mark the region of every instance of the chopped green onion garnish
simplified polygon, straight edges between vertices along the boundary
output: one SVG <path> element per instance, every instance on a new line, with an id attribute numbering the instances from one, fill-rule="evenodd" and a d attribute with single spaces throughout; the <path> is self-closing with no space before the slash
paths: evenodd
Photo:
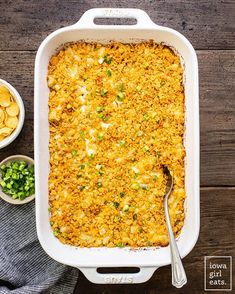
<path id="1" fill-rule="evenodd" d="M 123 101 L 124 101 L 125 96 L 123 92 L 118 92 L 117 96 L 117 100 L 122 102 Z"/>
<path id="2" fill-rule="evenodd" d="M 95 156 L 94 152 L 93 154 L 92 152 L 89 156 L 89 158 L 93 160 Z"/>
<path id="3" fill-rule="evenodd" d="M 96 110 L 98 113 L 103 111 L 105 109 L 101 106 L 97 106 L 96 109 Z"/>
<path id="4" fill-rule="evenodd" d="M 22 200 L 29 196 L 34 194 L 35 193 L 34 172 L 34 166 L 28 166 L 27 162 L 23 161 L 18 161 L 20 162 L 9 162 L 1 166 L 0 169 L 2 181 L 0 183 L 1 188 L 2 186 L 2 191 L 6 194 L 11 196 L 13 199 L 17 199 Z"/>
<path id="5" fill-rule="evenodd" d="M 118 208 L 120 204 L 118 203 L 120 202 L 113 202 L 114 207 L 117 208 Z"/>
<path id="6" fill-rule="evenodd" d="M 123 212 L 128 212 L 130 207 L 129 206 L 127 203 L 123 208 L 123 210 L 122 208 Z"/>
<path id="7" fill-rule="evenodd" d="M 85 164 L 81 164 L 80 167 L 80 169 L 85 169 Z"/>
<path id="8" fill-rule="evenodd" d="M 107 95 L 108 91 L 109 90 L 103 89 L 101 91 L 101 96 L 103 97 Z"/>
<path id="9" fill-rule="evenodd" d="M 147 68 L 149 67 L 149 63 L 148 62 L 144 62 L 143 66 L 144 64 L 144 68 L 148 69 Z"/>
<path id="10" fill-rule="evenodd" d="M 59 232 L 60 234 L 59 230 L 54 230 L 53 232 L 54 236 L 58 236 Z"/>
<path id="11" fill-rule="evenodd" d="M 125 140 L 121 140 L 119 143 L 119 146 L 123 146 L 127 143 L 126 142 Z"/>
<path id="12" fill-rule="evenodd" d="M 103 166 L 99 164 L 97 164 L 96 167 L 96 169 L 102 169 Z"/>
<path id="13" fill-rule="evenodd" d="M 103 133 L 98 133 L 97 137 L 99 141 L 100 139 L 100 142 L 103 138 L 104 137 Z"/>
<path id="14" fill-rule="evenodd" d="M 149 116 L 146 112 L 143 116 L 143 118 L 146 122 L 149 118 Z"/>
<path id="15" fill-rule="evenodd" d="M 144 184 L 140 184 L 140 187 L 144 190 L 148 190 L 148 185 Z"/>
<path id="16" fill-rule="evenodd" d="M 122 248 L 126 246 L 124 244 L 120 242 L 121 243 L 117 243 L 117 247 Z"/>
<path id="17" fill-rule="evenodd" d="M 136 133 L 138 137 L 142 136 L 143 134 L 144 133 L 140 130 L 138 130 L 137 133 Z"/>
<path id="18" fill-rule="evenodd" d="M 137 190 L 140 188 L 140 184 L 138 183 L 134 183 L 134 185 L 133 183 L 131 187 L 134 189 Z"/>
<path id="19" fill-rule="evenodd" d="M 71 156 L 76 156 L 78 153 L 78 151 L 74 149 L 75 150 L 72 150 L 71 154 L 73 155 Z"/>
<path id="20" fill-rule="evenodd" d="M 80 187 L 81 192 L 82 191 L 87 187 L 83 185 L 81 186 Z"/>
<path id="21" fill-rule="evenodd" d="M 122 199 L 125 195 L 125 192 L 120 192 L 119 195 Z"/>
<path id="22" fill-rule="evenodd" d="M 107 71 L 108 72 L 106 72 L 109 77 L 113 76 L 112 75 L 112 72 L 109 68 Z"/>
<path id="23" fill-rule="evenodd" d="M 137 214 L 135 214 L 137 213 L 133 214 L 133 220 L 137 220 Z"/>
<path id="24" fill-rule="evenodd" d="M 135 88 L 135 89 L 138 93 L 141 89 L 141 88 L 138 84 Z"/>
<path id="25" fill-rule="evenodd" d="M 142 150 L 144 151 L 142 152 L 146 152 L 149 151 L 149 147 L 147 146 L 148 145 L 144 146 Z"/>
<path id="26" fill-rule="evenodd" d="M 103 113 L 99 113 L 98 116 L 99 118 L 104 119 L 105 115 Z"/>
<path id="27" fill-rule="evenodd" d="M 99 180 L 97 183 L 97 187 L 100 188 L 102 187 L 102 184 Z"/>
<path id="28" fill-rule="evenodd" d="M 139 173 L 134 173 L 134 176 L 132 176 L 136 179 L 139 175 Z"/>
<path id="29" fill-rule="evenodd" d="M 105 63 L 110 64 L 112 60 L 112 57 L 108 57 L 106 54 L 104 57 L 104 62 L 107 62 Z"/>
<path id="30" fill-rule="evenodd" d="M 117 88 L 120 92 L 123 92 L 124 90 L 124 84 L 122 83 L 118 85 Z"/>
<path id="31" fill-rule="evenodd" d="M 84 131 L 81 130 L 79 133 L 82 138 L 84 138 L 85 135 Z"/>
<path id="32" fill-rule="evenodd" d="M 155 181 L 158 179 L 158 175 L 154 175 L 153 178 L 154 182 Z"/>

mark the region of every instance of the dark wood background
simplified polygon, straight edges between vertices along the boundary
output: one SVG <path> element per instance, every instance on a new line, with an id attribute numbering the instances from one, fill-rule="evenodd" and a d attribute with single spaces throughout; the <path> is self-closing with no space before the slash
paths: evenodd
<path id="1" fill-rule="evenodd" d="M 26 108 L 26 120 L 23 130 L 17 140 L 9 146 L 0 151 L 0 160 L 12 154 L 22 154 L 33 156 L 33 89 L 34 61 L 37 48 L 42 41 L 49 33 L 61 27 L 75 23 L 86 10 L 95 7 L 128 7 L 144 9 L 155 23 L 173 28 L 185 35 L 193 45 L 197 52 L 199 63 L 200 89 L 201 171 L 201 229 L 199 239 L 194 249 L 184 260 L 185 267 L 188 277 L 188 283 L 183 289 L 174 289 L 171 285 L 171 272 L 169 266 L 158 269 L 149 282 L 138 285 L 97 285 L 89 283 L 84 276 L 80 274 L 75 293 L 90 294 L 128 294 L 134 292 L 139 294 L 170 293 L 188 293 L 193 294 L 204 293 L 203 277 L 204 273 L 203 260 L 205 255 L 234 255 L 235 251 L 234 243 L 235 175 L 235 35 L 235 1 L 210 0 L 174 1 L 169 0 L 153 1 L 128 0 L 122 1 L 88 1 L 53 1 L 47 0 L 35 1 L 8 1 L 0 0 L 0 77 L 8 81 L 17 88 L 24 100 Z"/>

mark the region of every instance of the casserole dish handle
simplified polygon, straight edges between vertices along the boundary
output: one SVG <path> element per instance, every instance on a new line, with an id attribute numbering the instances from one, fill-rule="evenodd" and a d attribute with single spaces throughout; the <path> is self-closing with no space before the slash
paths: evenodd
<path id="1" fill-rule="evenodd" d="M 140 271 L 137 273 L 98 273 L 96 268 L 87 268 L 83 267 L 85 268 L 79 268 L 89 281 L 94 283 L 101 284 L 123 284 L 142 283 L 147 281 L 150 279 L 157 268 L 155 267 L 139 267 Z"/>
<path id="2" fill-rule="evenodd" d="M 94 28 L 101 27 L 105 27 L 105 25 L 98 25 L 94 23 L 94 19 L 97 18 L 127 18 L 136 19 L 136 24 L 132 25 L 107 25 L 110 27 L 115 27 L 119 26 L 123 27 L 125 26 L 137 28 L 135 27 L 150 27 L 157 26 L 150 18 L 146 12 L 140 9 L 122 8 L 95 8 L 93 9 L 87 10 L 81 17 L 78 22 L 74 24 L 74 26 Z"/>

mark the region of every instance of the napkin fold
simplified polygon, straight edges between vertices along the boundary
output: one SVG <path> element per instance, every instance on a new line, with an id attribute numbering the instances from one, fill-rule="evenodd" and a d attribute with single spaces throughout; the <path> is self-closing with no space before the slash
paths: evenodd
<path id="1" fill-rule="evenodd" d="M 35 206 L 34 201 L 23 205 L 15 205 L 9 204 L 0 199 L 0 294 L 36 294 L 40 293 L 49 294 L 72 294 L 77 281 L 78 274 L 78 270 L 74 268 L 66 266 L 55 261 L 46 254 L 42 248 L 37 238 L 35 220 Z"/>

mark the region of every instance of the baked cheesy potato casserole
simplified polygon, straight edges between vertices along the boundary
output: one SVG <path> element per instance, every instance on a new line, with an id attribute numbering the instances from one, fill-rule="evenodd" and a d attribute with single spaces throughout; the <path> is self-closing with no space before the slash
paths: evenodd
<path id="1" fill-rule="evenodd" d="M 183 69 L 179 57 L 169 47 L 151 41 L 135 44 L 110 43 L 106 44 L 81 42 L 67 45 L 50 59 L 48 71 L 50 139 L 49 149 L 50 153 L 49 195 L 51 224 L 54 234 L 61 242 L 81 247 L 124 247 L 166 246 L 168 242 L 163 206 L 163 201 L 166 184 L 166 179 L 163 173 L 163 165 L 167 165 L 174 178 L 174 188 L 169 201 L 170 214 L 174 233 L 178 235 L 182 228 L 184 220 L 184 202 L 185 198 L 184 179 L 184 163 L 185 151 L 183 143 L 184 129 L 184 102 Z"/>

